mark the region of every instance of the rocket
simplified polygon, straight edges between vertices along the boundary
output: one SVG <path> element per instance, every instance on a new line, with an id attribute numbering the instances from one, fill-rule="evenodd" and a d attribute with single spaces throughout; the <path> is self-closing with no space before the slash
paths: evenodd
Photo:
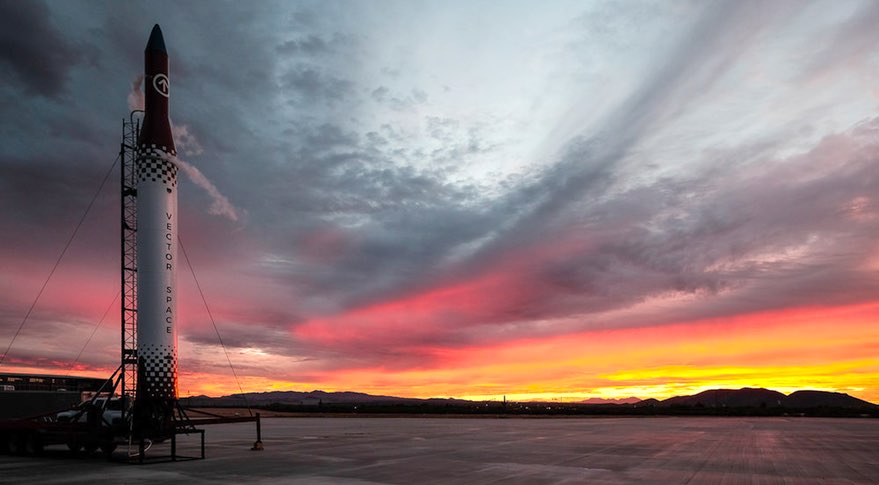
<path id="1" fill-rule="evenodd" d="M 154 435 L 169 434 L 177 398 L 177 302 L 176 271 L 178 263 L 177 178 L 176 151 L 172 135 L 169 117 L 170 80 L 168 55 L 160 26 L 154 25 L 145 50 L 145 74 L 144 81 L 145 101 L 144 114 L 137 144 L 136 170 L 137 174 L 137 348 L 138 370 L 134 411 L 136 424 L 144 433 Z"/>

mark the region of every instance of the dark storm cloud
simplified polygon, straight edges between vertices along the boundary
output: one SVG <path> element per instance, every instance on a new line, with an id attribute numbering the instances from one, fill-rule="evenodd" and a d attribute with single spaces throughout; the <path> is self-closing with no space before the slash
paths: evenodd
<path id="1" fill-rule="evenodd" d="M 399 165 L 396 143 L 376 133 L 362 137 L 332 124 L 315 125 L 305 124 L 285 131 L 290 140 L 284 163 L 268 167 L 253 181 L 267 193 L 275 194 L 274 203 L 250 211 L 264 223 L 268 238 L 295 242 L 313 229 L 328 226 L 326 219 L 339 218 L 357 220 L 359 228 L 351 233 L 351 241 L 329 266 L 317 267 L 303 275 L 296 269 L 288 277 L 310 288 L 309 292 L 362 301 L 364 296 L 389 288 L 413 284 L 436 266 L 449 248 L 478 236 L 487 224 L 486 214 L 469 206 L 481 199 L 473 189 L 449 183 L 441 173 Z M 276 249 L 295 258 L 296 246 Z"/>
<path id="2" fill-rule="evenodd" d="M 15 210 L 4 210 L 0 216 L 0 225 L 5 236 L 1 245 L 4 254 L 15 254 L 17 258 L 38 260 L 51 260 L 57 257 L 64 241 L 69 237 L 90 201 L 94 197 L 110 167 L 111 160 L 103 167 L 83 163 L 91 158 L 83 152 L 82 158 L 71 156 L 42 157 L 38 159 L 5 157 L 0 159 L 3 166 L 3 175 L 0 179 L 0 205 Z M 105 258 L 116 238 L 110 236 L 115 218 L 112 214 L 118 208 L 113 190 L 115 181 L 112 177 L 97 196 L 91 212 L 84 221 L 83 229 L 75 246 L 76 257 L 93 260 Z"/>
<path id="3" fill-rule="evenodd" d="M 387 86 L 380 86 L 370 91 L 371 98 L 378 103 L 383 104 L 396 111 L 406 111 L 411 109 L 428 101 L 429 97 L 428 93 L 420 89 L 415 88 L 408 92 L 400 92 L 402 93 L 392 92 Z"/>
<path id="4" fill-rule="evenodd" d="M 263 351 L 277 355 L 298 355 L 305 350 L 292 338 L 285 327 L 274 328 L 263 325 L 255 328 L 253 323 L 242 323 L 227 321 L 217 324 L 224 345 L 230 348 L 257 348 Z M 218 345 L 220 341 L 212 325 L 201 325 L 188 331 L 184 338 L 190 342 L 212 346 Z M 285 324 L 289 322 L 285 318 Z"/>
<path id="5" fill-rule="evenodd" d="M 342 101 L 353 89 L 354 84 L 350 81 L 326 72 L 316 66 L 300 64 L 292 68 L 281 77 L 281 87 L 288 92 L 297 103 L 310 103 L 323 102 L 332 104 Z"/>
<path id="6" fill-rule="evenodd" d="M 75 363 L 78 368 L 107 367 L 109 361 L 115 367 L 110 357 L 118 354 L 118 328 L 111 323 L 114 305 L 102 321 L 102 314 L 114 300 L 110 293 L 103 300 L 90 311 L 86 311 L 80 314 L 71 314 L 70 308 L 48 308 L 43 304 L 32 316 L 32 321 L 22 329 L 15 344 L 4 361 L 4 366 L 26 366 L 55 368 L 63 373 L 72 371 Z M 0 310 L 0 321 L 14 320 L 21 321 L 21 313 Z M 66 337 L 59 340 L 58 335 L 62 335 Z M 6 350 L 7 343 L 1 350 Z M 4 308 L 12 308 L 9 304 Z M 77 360 L 79 352 L 83 351 Z"/>
<path id="7" fill-rule="evenodd" d="M 331 37 L 327 38 L 323 36 L 312 34 L 286 41 L 277 47 L 277 51 L 281 54 L 286 55 L 298 55 L 315 56 L 333 54 L 341 51 L 354 45 L 352 37 L 337 33 Z"/>
<path id="8" fill-rule="evenodd" d="M 81 55 L 55 27 L 51 20 L 50 12 L 46 5 L 39 1 L 27 1 L 1 0 L 0 5 L 0 61 L 15 75 L 14 77 L 27 92 L 44 96 L 57 96 L 63 92 L 71 68 L 82 60 Z M 10 76 L 4 76 L 6 80 L 10 80 Z"/>
<path id="9" fill-rule="evenodd" d="M 388 88 L 384 86 L 379 86 L 381 87 L 376 88 L 371 92 L 371 96 L 375 101 L 380 102 L 384 101 L 389 92 Z"/>

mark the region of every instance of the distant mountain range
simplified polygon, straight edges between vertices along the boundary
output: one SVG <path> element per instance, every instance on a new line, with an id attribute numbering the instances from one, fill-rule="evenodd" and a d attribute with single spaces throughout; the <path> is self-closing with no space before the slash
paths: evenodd
<path id="1" fill-rule="evenodd" d="M 812 408 L 875 409 L 879 406 L 843 393 L 807 390 L 796 391 L 788 395 L 776 391 L 759 388 L 744 388 L 739 390 L 721 389 L 704 391 L 690 396 L 677 396 L 663 400 L 649 399 L 643 400 L 633 397 L 614 400 L 610 399 L 593 398 L 568 405 L 607 405 L 630 406 L 638 408 L 651 407 L 664 408 L 681 407 L 730 408 L 776 408 L 807 409 Z M 236 394 L 216 398 L 205 396 L 188 397 L 180 400 L 184 406 L 263 406 L 275 404 L 298 406 L 343 405 L 433 405 L 478 406 L 479 402 L 457 399 L 424 399 L 377 395 L 354 392 L 328 392 L 316 390 L 308 392 L 288 391 Z"/>
<path id="2" fill-rule="evenodd" d="M 289 391 L 273 391 L 269 392 L 236 394 L 216 398 L 205 396 L 200 396 L 181 398 L 181 404 L 191 406 L 229 406 L 282 404 L 297 405 L 345 404 L 414 404 L 430 403 L 439 404 L 461 404 L 474 403 L 470 401 L 457 399 L 444 399 L 436 398 L 426 399 L 376 395 L 354 392 L 327 392 L 319 390 L 314 390 L 309 392 Z"/>
<path id="3" fill-rule="evenodd" d="M 776 391 L 760 388 L 743 388 L 738 390 L 722 389 L 704 391 L 690 396 L 678 396 L 660 401 L 655 399 L 648 399 L 635 404 L 640 407 L 647 406 L 665 407 L 680 406 L 703 407 L 756 408 L 778 407 L 796 409 L 804 409 L 822 407 L 827 407 L 851 409 L 866 409 L 877 408 L 875 404 L 856 398 L 844 393 L 808 390 L 796 391 L 788 395 Z"/>

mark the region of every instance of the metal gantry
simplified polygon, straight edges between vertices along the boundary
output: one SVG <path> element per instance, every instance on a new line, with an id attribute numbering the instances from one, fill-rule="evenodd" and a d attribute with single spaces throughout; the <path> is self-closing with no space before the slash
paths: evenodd
<path id="1" fill-rule="evenodd" d="M 136 166 L 137 144 L 140 128 L 140 115 L 143 111 L 132 111 L 128 120 L 123 122 L 123 132 L 120 150 L 121 172 L 121 327 L 121 394 L 123 398 L 123 413 L 127 413 L 135 398 L 137 375 L 137 230 L 137 177 Z"/>

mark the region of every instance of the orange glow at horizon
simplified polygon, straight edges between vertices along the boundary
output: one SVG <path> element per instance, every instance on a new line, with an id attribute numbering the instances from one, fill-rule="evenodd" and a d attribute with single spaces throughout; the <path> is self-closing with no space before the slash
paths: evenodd
<path id="1" fill-rule="evenodd" d="M 452 397 L 477 400 L 541 400 L 578 401 L 592 397 L 609 398 L 665 398 L 719 388 L 763 387 L 787 393 L 802 389 L 843 392 L 876 403 L 879 399 L 879 303 L 829 308 L 803 308 L 650 327 L 597 330 L 559 336 L 522 339 L 481 346 L 420 348 L 427 359 L 421 365 L 396 368 L 389 366 L 309 370 L 302 379 L 288 378 L 276 369 L 288 369 L 285 358 L 251 349 L 232 350 L 232 360 L 238 364 L 246 361 L 246 370 L 238 368 L 241 387 L 245 392 L 287 391 L 352 391 L 404 397 Z M 221 396 L 241 392 L 230 371 L 217 361 L 206 371 L 186 371 L 187 357 L 183 357 L 178 389 L 181 397 L 198 395 Z M 2 372 L 67 374 L 67 372 L 18 364 L 14 367 L 3 366 Z M 101 377 L 111 374 L 112 368 L 97 369 L 80 366 L 74 374 Z M 205 347 L 200 353 L 214 353 L 215 347 Z"/>
<path id="2" fill-rule="evenodd" d="M 324 371 L 306 382 L 287 381 L 266 376 L 252 376 L 241 379 L 245 391 L 299 390 L 352 391 L 408 397 L 453 397 L 483 400 L 507 399 L 520 400 L 579 400 L 591 397 L 614 398 L 632 397 L 660 399 L 715 388 L 766 387 L 788 393 L 802 388 L 842 392 L 870 401 L 879 402 L 879 317 L 879 304 L 844 307 L 799 309 L 655 327 L 603 330 L 556 337 L 527 339 L 479 347 L 424 349 L 437 358 L 432 364 L 417 368 L 397 369 L 376 367 Z M 223 395 L 240 392 L 230 376 L 182 374 L 181 395 Z"/>

